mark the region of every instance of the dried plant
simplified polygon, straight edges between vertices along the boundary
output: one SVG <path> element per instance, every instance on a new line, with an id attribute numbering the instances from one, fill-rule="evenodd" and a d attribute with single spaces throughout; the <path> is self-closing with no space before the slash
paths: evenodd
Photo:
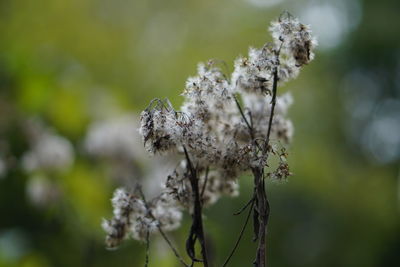
<path id="1" fill-rule="evenodd" d="M 155 99 L 141 114 L 141 123 L 140 130 L 147 151 L 152 154 L 168 154 L 181 155 L 183 159 L 166 179 L 164 191 L 157 197 L 147 202 L 139 186 L 130 192 L 123 189 L 117 190 L 112 201 L 114 209 L 114 219 L 104 221 L 103 226 L 107 233 L 107 246 L 113 248 L 119 245 L 122 240 L 129 236 L 148 243 L 150 234 L 157 231 L 161 233 L 184 266 L 191 266 L 196 262 L 201 262 L 205 266 L 209 266 L 202 216 L 202 208 L 216 202 L 221 195 L 229 195 L 234 196 L 238 194 L 238 178 L 244 171 L 251 171 L 254 177 L 254 189 L 250 200 L 238 214 L 248 209 L 248 214 L 243 228 L 233 249 L 224 264 L 226 266 L 237 247 L 250 218 L 253 213 L 254 241 L 258 242 L 254 266 L 266 266 L 266 229 L 268 222 L 270 209 L 265 186 L 265 178 L 284 179 L 291 174 L 286 159 L 287 155 L 284 146 L 290 143 L 293 133 L 293 125 L 287 117 L 287 110 L 293 101 L 290 94 L 277 95 L 277 89 L 279 85 L 296 77 L 301 67 L 309 63 L 314 57 L 313 50 L 316 44 L 308 26 L 302 24 L 288 13 L 284 13 L 269 28 L 274 42 L 265 44 L 261 49 L 250 48 L 248 57 L 239 57 L 234 64 L 234 71 L 229 79 L 217 66 L 216 62 L 212 60 L 205 64 L 199 64 L 197 76 L 188 78 L 183 94 L 185 103 L 176 111 L 168 100 Z M 192 262 L 187 265 L 163 232 L 175 229 L 179 226 L 183 210 L 189 211 L 192 218 L 192 224 L 186 243 L 186 251 Z M 279 162 L 277 169 L 266 173 L 265 171 L 271 156 L 277 157 Z M 201 245 L 201 259 L 196 255 L 195 246 L 196 241 Z"/>

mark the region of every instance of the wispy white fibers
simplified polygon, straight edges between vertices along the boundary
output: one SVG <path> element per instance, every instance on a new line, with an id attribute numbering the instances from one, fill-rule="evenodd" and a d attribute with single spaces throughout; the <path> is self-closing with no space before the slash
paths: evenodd
<path id="1" fill-rule="evenodd" d="M 183 208 L 193 213 L 196 192 L 189 177 L 194 165 L 202 206 L 208 206 L 214 203 L 223 195 L 235 196 L 239 193 L 237 180 L 240 174 L 253 168 L 266 165 L 265 152 L 261 147 L 265 144 L 265 149 L 278 158 L 279 163 L 276 170 L 267 174 L 270 178 L 283 179 L 290 175 L 285 149 L 275 149 L 290 143 L 293 135 L 293 125 L 286 112 L 293 102 L 292 96 L 288 93 L 272 98 L 274 86 L 296 78 L 301 68 L 313 60 L 316 43 L 309 26 L 305 25 L 288 13 L 284 13 L 268 27 L 274 42 L 266 44 L 261 48 L 250 48 L 247 56 L 236 59 L 234 63 L 234 71 L 230 77 L 220 69 L 214 61 L 199 64 L 196 75 L 187 79 L 182 95 L 184 99 L 182 106 L 176 110 L 167 99 L 154 99 L 141 114 L 139 131 L 147 151 L 154 155 L 168 155 L 181 156 L 185 154 L 187 158 L 177 163 L 175 168 L 169 175 L 165 175 L 166 181 L 162 193 L 149 201 L 147 207 L 141 204 L 141 198 L 136 192 L 128 193 L 121 189 L 117 190 L 113 199 L 114 219 L 105 220 L 103 226 L 107 233 L 107 245 L 114 248 L 127 236 L 142 240 L 158 226 L 166 230 L 178 228 Z M 276 107 L 273 117 L 271 102 L 276 100 Z"/>

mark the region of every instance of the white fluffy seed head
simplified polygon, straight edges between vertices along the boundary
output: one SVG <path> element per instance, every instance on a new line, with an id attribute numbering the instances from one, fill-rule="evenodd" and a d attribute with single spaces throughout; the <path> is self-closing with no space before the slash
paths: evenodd
<path id="1" fill-rule="evenodd" d="M 34 127 L 41 127 L 33 137 L 31 141 L 31 145 L 30 150 L 25 153 L 22 158 L 22 166 L 25 171 L 29 172 L 41 170 L 44 171 L 65 171 L 70 168 L 74 161 L 74 150 L 70 141 L 62 136 L 56 134 L 50 129 L 45 128 L 42 126 L 37 125 Z"/>
<path id="2" fill-rule="evenodd" d="M 110 159 L 122 159 L 131 161 L 141 157 L 140 153 L 141 151 L 136 148 L 141 145 L 141 143 L 137 133 L 137 117 L 129 114 L 121 117 L 114 118 L 109 120 L 97 121 L 90 125 L 84 143 L 84 148 L 86 152 L 92 156 Z"/>
<path id="3" fill-rule="evenodd" d="M 273 99 L 274 86 L 292 79 L 298 75 L 300 68 L 309 63 L 313 58 L 313 53 L 316 43 L 308 26 L 302 24 L 287 13 L 271 24 L 270 29 L 274 42 L 265 45 L 260 49 L 250 48 L 247 57 L 240 57 L 235 60 L 233 72 L 230 79 L 211 61 L 206 64 L 198 64 L 197 74 L 187 80 L 183 94 L 184 100 L 180 110 L 174 110 L 168 100 L 153 100 L 141 115 L 140 133 L 149 153 L 170 152 L 180 155 L 187 154 L 190 159 L 183 160 L 167 178 L 162 193 L 147 203 L 123 190 L 117 190 L 113 198 L 114 212 L 114 221 L 109 221 L 103 225 L 109 237 L 109 243 L 118 243 L 122 237 L 129 235 L 138 240 L 145 240 L 148 234 L 153 232 L 159 227 L 165 231 L 176 229 L 180 224 L 183 208 L 193 213 L 194 201 L 189 167 L 195 165 L 202 204 L 208 206 L 214 203 L 223 195 L 238 196 L 238 186 L 237 179 L 243 171 L 266 165 L 265 149 L 271 155 L 277 155 L 274 144 L 290 143 L 293 133 L 293 124 L 287 116 L 288 110 L 294 100 L 288 92 Z M 278 168 L 270 177 L 286 177 L 290 174 L 286 161 L 281 160 Z M 272 120 L 272 100 L 277 100 Z"/>
<path id="4" fill-rule="evenodd" d="M 313 36 L 309 26 L 301 23 L 300 24 L 299 20 L 288 13 L 284 13 L 277 21 L 272 22 L 269 29 L 276 45 L 282 46 L 282 52 L 290 56 L 296 61 L 296 65 L 300 67 L 308 63 L 313 60 L 314 56 L 314 48 L 316 47 L 317 43 L 316 39 Z"/>

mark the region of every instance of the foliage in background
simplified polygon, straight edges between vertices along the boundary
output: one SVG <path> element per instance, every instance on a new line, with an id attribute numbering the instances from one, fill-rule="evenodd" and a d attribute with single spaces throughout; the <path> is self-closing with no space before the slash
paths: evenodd
<path id="1" fill-rule="evenodd" d="M 224 0 L 220 1 L 170 1 L 46 0 L 40 2 L 25 1 L 0 1 L 0 193 L 0 266 L 142 266 L 145 249 L 131 241 L 113 253 L 104 249 L 102 231 L 99 225 L 103 216 L 112 212 L 106 209 L 113 189 L 123 182 L 111 178 L 110 164 L 84 156 L 83 141 L 91 123 L 144 109 L 148 100 L 160 95 L 179 95 L 185 78 L 195 73 L 195 64 L 211 57 L 231 63 L 239 50 L 245 55 L 249 39 L 257 46 L 263 45 L 266 34 L 264 25 L 284 9 L 288 9 L 315 28 L 321 44 L 318 59 L 303 74 L 296 85 L 288 84 L 297 102 L 290 114 L 297 130 L 290 159 L 294 176 L 289 183 L 282 185 L 270 184 L 272 212 L 269 240 L 272 245 L 269 256 L 271 266 L 396 266 L 400 240 L 398 185 L 400 106 L 398 1 L 393 0 L 311 1 Z M 38 180 L 58 188 L 60 197 L 43 208 L 34 205 L 28 197 L 27 189 L 32 177 L 18 162 L 31 147 L 26 136 L 25 121 L 37 117 L 56 134 L 68 139 L 77 153 L 71 169 Z M 250 177 L 243 177 L 241 186 L 244 190 L 238 199 L 221 199 L 220 204 L 206 210 L 206 227 L 210 230 L 215 262 L 222 263 L 236 237 L 226 233 L 237 232 L 242 222 L 232 220 L 234 209 L 243 204 L 252 189 Z M 153 266 L 175 266 L 175 261 L 160 242 L 153 242 Z M 231 266 L 246 266 L 254 246 L 240 246 Z M 184 218 L 183 230 L 172 237 L 177 244 L 182 244 L 189 227 L 188 218 Z M 173 105 L 180 105 L 181 98 L 170 99 Z M 147 172 L 146 164 L 139 160 L 138 166 Z"/>

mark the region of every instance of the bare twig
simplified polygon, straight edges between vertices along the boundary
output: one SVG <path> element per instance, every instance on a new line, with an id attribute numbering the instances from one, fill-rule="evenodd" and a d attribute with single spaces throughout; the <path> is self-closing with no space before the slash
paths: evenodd
<path id="1" fill-rule="evenodd" d="M 188 254 L 193 261 L 200 261 L 195 258 L 195 244 L 197 238 L 201 246 L 202 260 L 204 267 L 208 267 L 209 266 L 208 262 L 206 244 L 204 234 L 202 216 L 202 206 L 200 196 L 199 188 L 197 171 L 190 159 L 189 155 L 185 147 L 183 147 L 189 170 L 189 179 L 191 184 L 193 196 L 194 206 L 192 217 L 192 225 L 190 231 L 189 236 L 186 243 L 186 249 Z"/>
<path id="2" fill-rule="evenodd" d="M 255 137 L 254 132 L 253 124 L 253 120 L 251 112 L 249 112 L 250 122 L 248 120 L 245 115 L 241 106 L 235 95 L 233 93 L 233 97 L 240 113 L 249 131 L 249 134 L 253 144 L 256 145 L 261 151 L 261 148 L 258 143 Z"/>
<path id="3" fill-rule="evenodd" d="M 268 129 L 266 138 L 264 143 L 263 154 L 264 155 L 266 154 L 269 146 L 270 137 L 275 108 L 276 104 L 277 86 L 278 78 L 277 67 L 275 67 L 273 75 L 273 87 L 272 94 L 271 107 L 271 111 L 268 125 Z"/>
<path id="4" fill-rule="evenodd" d="M 242 213 L 242 212 L 246 210 L 249 205 L 253 204 L 255 198 L 254 195 L 253 196 L 241 209 L 233 214 L 234 215 L 238 215 Z"/>
<path id="5" fill-rule="evenodd" d="M 150 233 L 149 229 L 147 229 L 146 236 L 146 251 L 145 262 L 144 267 L 147 267 L 149 262 L 149 251 L 150 243 L 150 239 L 149 237 Z"/>
<path id="6" fill-rule="evenodd" d="M 205 175 L 205 179 L 201 192 L 201 197 L 202 199 L 206 188 L 206 186 L 208 181 L 209 167 L 207 167 Z"/>
<path id="7" fill-rule="evenodd" d="M 171 242 L 161 228 L 162 227 L 157 226 L 158 230 L 162 236 L 174 253 L 177 258 L 185 267 L 189 267 L 189 265 L 185 263 L 185 262 L 179 254 L 177 250 L 172 244 Z"/>
<path id="8" fill-rule="evenodd" d="M 252 126 L 251 126 L 246 117 L 238 100 L 237 99 L 237 98 L 234 94 L 233 97 L 240 113 L 245 123 L 249 130 L 250 135 L 252 140 L 254 140 L 254 135 Z"/>
<path id="9" fill-rule="evenodd" d="M 234 254 L 240 243 L 241 239 L 248 224 L 251 214 L 253 210 L 254 203 L 254 199 L 253 197 L 249 203 L 251 206 L 249 210 L 244 224 L 241 230 L 237 240 L 231 252 L 225 261 L 222 267 L 228 266 L 227 265 Z M 247 203 L 246 206 L 244 207 L 247 207 Z"/>
<path id="10" fill-rule="evenodd" d="M 178 252 L 178 250 L 174 247 L 172 243 L 162 229 L 158 223 L 156 225 L 159 232 L 170 248 L 173 252 L 176 257 L 184 267 L 189 267 L 189 265 L 185 263 L 185 262 Z M 150 210 L 144 194 L 140 186 L 137 186 L 137 189 L 140 194 L 145 206 L 148 213 L 152 218 L 152 219 L 156 220 L 156 219 L 153 215 Z"/>

